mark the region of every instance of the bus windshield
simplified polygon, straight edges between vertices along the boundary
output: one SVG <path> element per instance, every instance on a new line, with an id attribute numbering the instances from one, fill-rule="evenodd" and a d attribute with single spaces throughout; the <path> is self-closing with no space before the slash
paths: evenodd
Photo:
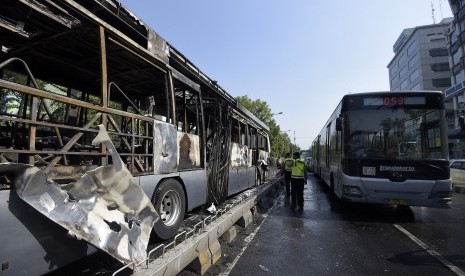
<path id="1" fill-rule="evenodd" d="M 441 129 L 440 124 L 443 114 L 442 109 L 411 109 L 398 106 L 395 108 L 385 108 L 370 110 L 357 110 L 347 111 L 346 122 L 345 143 L 345 154 L 347 158 L 368 159 L 404 159 L 408 160 L 417 159 L 447 159 L 447 154 L 443 138 L 445 135 Z"/>

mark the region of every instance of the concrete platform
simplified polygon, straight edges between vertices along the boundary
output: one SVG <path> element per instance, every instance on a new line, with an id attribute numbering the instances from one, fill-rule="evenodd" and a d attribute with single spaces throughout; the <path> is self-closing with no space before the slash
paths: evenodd
<path id="1" fill-rule="evenodd" d="M 143 264 L 134 272 L 138 275 L 175 275 L 188 266 L 199 275 L 204 274 L 212 264 L 216 263 L 221 256 L 221 247 L 217 240 L 241 219 L 244 219 L 244 226 L 246 227 L 252 215 L 251 209 L 274 188 L 279 184 L 282 178 L 275 178 L 266 183 L 237 196 L 243 199 L 240 204 L 227 211 L 226 213 L 209 223 L 202 231 L 198 232 L 192 237 L 177 245 L 171 250 L 164 251 L 163 257 L 159 257 L 146 264 Z"/>

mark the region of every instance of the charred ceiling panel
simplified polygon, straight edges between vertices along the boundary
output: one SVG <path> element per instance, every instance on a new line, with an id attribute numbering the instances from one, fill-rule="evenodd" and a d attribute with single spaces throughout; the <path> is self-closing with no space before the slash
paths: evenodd
<path id="1" fill-rule="evenodd" d="M 23 24 L 26 22 L 30 22 L 34 13 L 42 14 L 40 15 L 45 16 L 54 21 L 54 23 L 58 23 L 68 28 L 74 27 L 80 24 L 80 21 L 69 13 L 69 12 L 57 5 L 49 1 L 24 0 L 20 0 L 14 1 L 7 0 L 1 2 L 5 2 L 6 8 L 10 5 L 15 5 L 17 13 L 21 9 L 28 9 L 28 14 L 23 15 L 24 19 Z M 17 5 L 18 2 L 24 6 Z M 37 16 L 35 14 L 33 21 Z"/>
<path id="2" fill-rule="evenodd" d="M 240 168 L 247 168 L 248 166 L 248 159 L 249 161 L 248 152 L 249 152 L 247 146 L 236 143 L 231 143 L 231 149 L 232 147 L 231 156 L 231 167 L 235 169 Z"/>
<path id="3" fill-rule="evenodd" d="M 173 68 L 171 68 L 172 73 L 174 77 L 190 87 L 195 90 L 195 91 L 200 92 L 200 85 L 194 82 L 184 75 L 178 71 Z"/>
<path id="4" fill-rule="evenodd" d="M 2 0 L 0 11 L 0 38 L 1 36 L 0 46 L 4 47 L 2 50 L 6 52 L 13 52 L 19 49 L 22 53 L 32 44 L 45 39 L 58 33 L 68 32 L 71 29 L 80 26 L 82 22 L 80 20 L 50 1 L 18 0 Z"/>
<path id="5" fill-rule="evenodd" d="M 154 31 L 150 29 L 149 28 L 148 37 L 148 42 L 147 49 L 153 54 L 158 57 L 162 60 L 167 63 L 169 63 L 169 46 L 168 46 L 166 41 Z"/>
<path id="6" fill-rule="evenodd" d="M 134 179 L 118 155 L 104 127 L 100 125 L 100 131 L 92 144 L 105 144 L 112 156 L 113 165 L 99 167 L 86 173 L 76 182 L 65 185 L 60 185 L 51 180 L 47 179 L 47 175 L 37 167 L 21 164 L 0 164 L 0 174 L 11 173 L 15 174 L 15 185 L 18 196 L 47 217 L 68 230 L 70 234 L 84 240 L 105 251 L 122 262 L 140 262 L 146 258 L 146 252 L 151 230 L 154 224 L 158 220 L 158 216 L 148 197 L 136 183 Z"/>
<path id="7" fill-rule="evenodd" d="M 178 132 L 177 137 L 179 148 L 179 152 L 178 169 L 188 169 L 199 168 L 201 164 L 200 161 L 200 143 L 199 136 L 185 133 Z"/>
<path id="8" fill-rule="evenodd" d="M 106 23 L 110 25 L 125 35 L 144 48 L 146 48 L 147 44 L 149 28 L 145 23 L 117 0 L 75 0 L 72 2 L 76 2 Z"/>
<path id="9" fill-rule="evenodd" d="M 155 121 L 154 126 L 154 174 L 164 174 L 168 173 L 175 172 L 177 168 L 177 162 L 178 158 L 177 153 L 177 132 L 174 125 L 159 121 Z"/>

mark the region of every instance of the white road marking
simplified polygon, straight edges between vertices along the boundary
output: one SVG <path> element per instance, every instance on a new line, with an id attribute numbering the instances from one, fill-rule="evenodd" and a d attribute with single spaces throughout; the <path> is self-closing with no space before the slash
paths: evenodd
<path id="1" fill-rule="evenodd" d="M 263 215 L 263 219 L 259 226 L 248 236 L 244 239 L 245 243 L 244 247 L 242 248 L 240 252 L 236 257 L 233 262 L 229 265 L 228 266 L 227 270 L 219 274 L 221 276 L 228 276 L 229 274 L 235 266 L 245 251 L 248 247 L 250 243 L 253 239 L 267 218 L 270 213 L 274 210 L 283 192 L 277 198 L 274 203 L 272 207 L 272 208 L 269 209 L 267 213 Z"/>
<path id="2" fill-rule="evenodd" d="M 453 272 L 457 275 L 461 276 L 465 276 L 465 272 L 461 270 L 461 269 L 454 265 L 439 254 L 439 253 L 432 249 L 430 247 L 401 226 L 397 224 L 393 224 L 396 228 L 421 247 L 431 255 L 441 262 L 443 265 L 447 267 Z"/>

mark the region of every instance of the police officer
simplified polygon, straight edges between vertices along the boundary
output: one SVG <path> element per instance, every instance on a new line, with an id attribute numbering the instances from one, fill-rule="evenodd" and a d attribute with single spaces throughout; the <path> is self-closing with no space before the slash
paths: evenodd
<path id="1" fill-rule="evenodd" d="M 285 156 L 284 164 L 283 168 L 284 178 L 286 189 L 286 198 L 289 198 L 291 194 L 290 191 L 290 186 L 291 178 L 292 168 L 294 164 L 294 159 L 291 158 L 291 154 L 290 153 L 286 153 Z"/>
<path id="2" fill-rule="evenodd" d="M 303 196 L 303 192 L 304 186 L 307 181 L 307 174 L 306 167 L 304 161 L 300 157 L 300 153 L 296 151 L 293 155 L 294 163 L 292 167 L 291 176 L 291 209 L 295 209 L 298 205 L 298 211 L 302 211 L 304 206 L 303 205 L 304 201 Z"/>

